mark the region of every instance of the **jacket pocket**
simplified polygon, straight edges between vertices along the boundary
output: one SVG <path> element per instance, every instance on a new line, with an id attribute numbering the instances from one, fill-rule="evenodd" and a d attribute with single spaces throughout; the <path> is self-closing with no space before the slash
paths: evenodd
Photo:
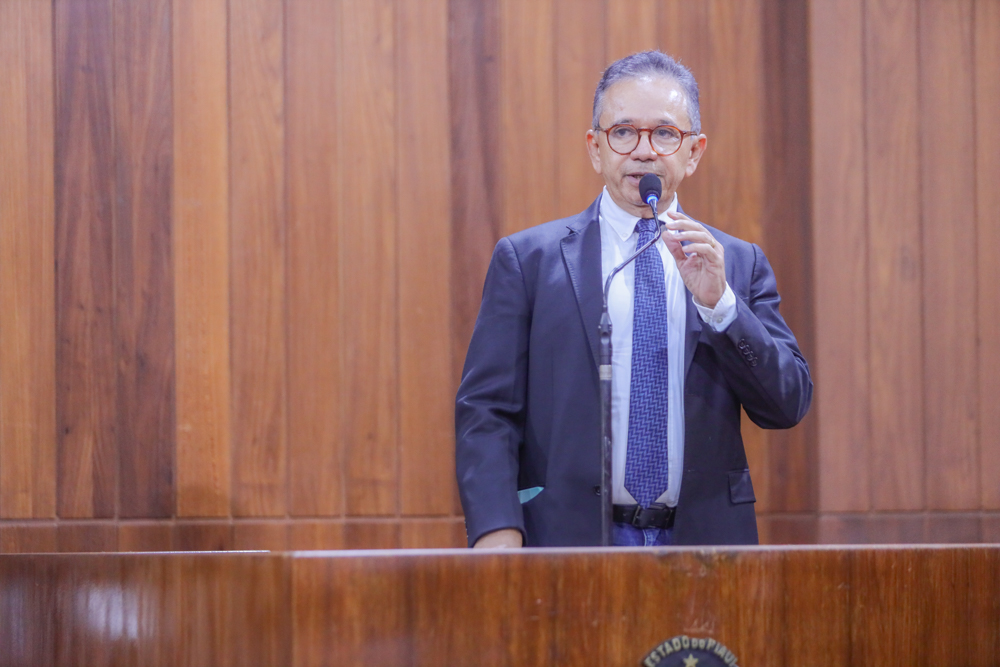
<path id="1" fill-rule="evenodd" d="M 754 491 L 752 485 L 749 469 L 745 469 L 740 471 L 732 471 L 728 473 L 729 481 L 730 497 L 732 504 L 753 503 L 756 501 Z"/>

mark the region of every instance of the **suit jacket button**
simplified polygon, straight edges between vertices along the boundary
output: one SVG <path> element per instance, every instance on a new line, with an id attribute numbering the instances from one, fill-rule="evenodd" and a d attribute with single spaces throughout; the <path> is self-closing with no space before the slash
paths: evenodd
<path id="1" fill-rule="evenodd" d="M 738 344 L 738 348 L 741 350 L 745 350 L 747 348 L 747 344 L 745 340 L 746 339 L 741 339 Z"/>
<path id="2" fill-rule="evenodd" d="M 601 494 L 601 485 L 597 485 L 593 487 L 594 494 L 598 496 L 602 495 Z"/>

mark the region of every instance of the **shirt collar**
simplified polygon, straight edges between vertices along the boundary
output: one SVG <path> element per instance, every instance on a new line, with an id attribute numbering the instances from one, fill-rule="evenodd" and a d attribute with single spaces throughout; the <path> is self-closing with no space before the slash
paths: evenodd
<path id="1" fill-rule="evenodd" d="M 625 211 L 615 203 L 605 187 L 600 202 L 600 217 L 624 240 L 634 233 L 636 223 L 640 218 Z M 668 220 L 667 213 L 677 211 L 678 203 L 678 198 L 676 192 L 669 205 L 664 209 L 659 209 L 659 219 Z"/>

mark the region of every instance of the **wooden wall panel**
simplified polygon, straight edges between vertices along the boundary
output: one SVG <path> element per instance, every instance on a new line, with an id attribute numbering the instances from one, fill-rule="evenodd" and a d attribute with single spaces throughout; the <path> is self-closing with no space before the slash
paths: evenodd
<path id="1" fill-rule="evenodd" d="M 976 220 L 975 129 L 973 10 L 972 0 L 924 0 L 920 6 L 920 97 L 921 203 L 923 256 L 924 424 L 926 455 L 926 502 L 929 507 L 948 510 L 979 508 L 980 498 L 978 483 L 978 358 L 976 337 L 968 334 L 976 328 Z M 931 138 L 942 133 L 941 141 Z"/>
<path id="2" fill-rule="evenodd" d="M 1000 508 L 993 397 L 1000 338 L 995 294 L 996 188 L 997 9 L 994 0 L 852 0 L 845 2 L 619 0 L 381 0 L 373 4 L 289 0 L 13 1 L 4 2 L 0 60 L 12 88 L 0 105 L 0 189 L 0 479 L 0 536 L 18 550 L 46 540 L 21 536 L 23 527 L 85 548 L 223 548 L 284 543 L 328 547 L 447 545 L 462 531 L 452 472 L 451 401 L 475 318 L 490 252 L 501 235 L 583 209 L 601 189 L 583 150 L 593 87 L 610 58 L 656 45 L 680 57 L 699 78 L 709 152 L 680 195 L 692 215 L 763 246 L 775 268 L 786 314 L 819 380 L 813 419 L 787 434 L 746 429 L 764 540 L 985 540 L 996 531 L 981 508 Z M 939 140 L 957 149 L 939 158 L 927 138 L 957 117 L 959 127 Z"/>
<path id="3" fill-rule="evenodd" d="M 118 443 L 119 483 L 118 515 L 125 517 L 170 517 L 174 512 L 174 459 L 175 443 L 173 305 L 171 222 L 172 179 L 171 6 L 168 0 L 140 2 L 117 1 L 114 10 L 115 211 L 114 216 L 115 295 L 115 339 L 117 366 L 116 436 Z"/>
<path id="4" fill-rule="evenodd" d="M 237 516 L 263 516 L 284 515 L 286 508 L 286 416 L 285 257 L 283 95 L 283 4 L 281 0 L 248 0 L 229 4 L 229 21 L 231 242 L 230 265 L 232 396 L 233 514 Z"/>
<path id="5" fill-rule="evenodd" d="M 345 3 L 342 7 L 343 37 L 339 72 L 340 116 L 349 127 L 362 118 L 362 127 L 343 132 L 339 158 L 350 168 L 341 169 L 341 191 L 351 193 L 340 200 L 341 319 L 344 323 L 343 438 L 345 457 L 346 513 L 350 515 L 392 515 L 399 510 L 398 284 L 397 249 L 400 222 L 392 193 L 398 192 L 396 113 L 396 10 L 393 0 L 376 0 L 364 3 Z M 365 52 L 365 58 L 350 57 Z"/>
<path id="6" fill-rule="evenodd" d="M 451 134 L 452 198 L 451 209 L 452 231 L 452 273 L 451 278 L 453 379 L 458 383 L 481 300 L 483 284 L 493 248 L 501 235 L 502 219 L 499 172 L 500 138 L 500 49 L 499 0 L 449 0 L 449 101 L 452 121 Z"/>
<path id="7" fill-rule="evenodd" d="M 288 549 L 288 531 L 287 524 L 282 521 L 241 521 L 233 524 L 233 549 L 240 550 L 262 550 L 283 551 Z"/>
<path id="8" fill-rule="evenodd" d="M 174 525 L 160 521 L 126 521 L 118 524 L 117 551 L 130 552 L 172 551 L 175 547 L 175 532 Z"/>
<path id="9" fill-rule="evenodd" d="M 54 142 L 52 4 L 18 0 L 0 4 L 0 80 L 6 82 L 4 95 L 0 96 L 0 225 L 0 518 L 53 517 L 56 503 L 55 346 L 54 188 Z"/>
<path id="10" fill-rule="evenodd" d="M 173 236 L 176 369 L 176 476 L 177 514 L 181 516 L 228 516 L 231 504 L 230 409 L 229 256 L 228 31 L 228 6 L 226 0 L 173 0 L 172 30 L 173 34 Z"/>
<path id="11" fill-rule="evenodd" d="M 103 552 L 113 552 L 118 550 L 118 524 L 109 520 L 100 522 L 64 522 L 58 525 L 56 531 L 58 551 L 64 553 Z"/>
<path id="12" fill-rule="evenodd" d="M 782 3 L 762 2 L 760 12 L 762 73 L 761 116 L 766 125 L 783 128 L 780 132 L 763 132 L 760 141 L 762 168 L 761 216 L 762 236 L 760 240 L 775 274 L 781 299 L 781 312 L 792 330 L 807 361 L 815 359 L 815 298 L 812 269 L 813 232 L 811 222 L 811 165 L 809 151 L 811 132 L 809 80 L 808 7 L 802 3 Z M 793 429 L 766 432 L 766 469 L 758 468 L 770 509 L 779 512 L 814 512 L 818 501 L 818 478 L 816 442 L 816 412 L 812 411 Z"/>
<path id="13" fill-rule="evenodd" d="M 995 111 L 1000 105 L 1000 4 L 994 0 L 977 0 L 974 6 L 975 141 L 976 205 L 977 291 L 978 370 L 979 431 L 978 438 L 981 504 L 984 509 L 1000 509 L 1000 423 L 1000 410 L 996 410 L 996 400 L 1000 393 L 1000 262 L 993 260 L 994 248 L 1000 248 L 1000 189 L 996 185 L 1000 180 L 1000 116 Z"/>
<path id="14" fill-rule="evenodd" d="M 812 192 L 813 266 L 815 281 L 815 313 L 816 351 L 812 369 L 815 384 L 814 409 L 818 423 L 819 506 L 828 511 L 864 511 L 870 508 L 869 407 L 868 237 L 866 207 L 865 158 L 864 39 L 864 0 L 824 0 L 811 2 L 810 37 L 813 56 L 811 73 L 813 169 Z"/>
<path id="15" fill-rule="evenodd" d="M 285 96 L 286 119 L 288 283 L 288 510 L 295 516 L 338 516 L 343 510 L 342 440 L 343 364 L 343 330 L 350 327 L 341 317 L 340 214 L 339 145 L 352 118 L 340 116 L 337 73 L 341 56 L 342 28 L 339 3 L 322 0 L 292 0 L 286 3 Z"/>
<path id="16" fill-rule="evenodd" d="M 870 465 L 880 476 L 872 486 L 872 507 L 879 509 L 921 509 L 924 502 L 923 372 L 919 360 L 923 359 L 922 256 L 920 217 L 920 133 L 918 73 L 917 6 L 907 0 L 869 0 L 867 4 L 865 56 L 866 142 L 869 248 L 870 395 L 871 405 Z"/>
<path id="17" fill-rule="evenodd" d="M 57 510 L 61 517 L 110 517 L 116 513 L 117 489 L 117 452 L 115 438 L 116 365 L 113 341 L 114 269 L 112 233 L 116 167 L 114 159 L 112 46 L 112 0 L 81 2 L 58 0 L 54 5 L 55 91 L 55 182 L 56 340 L 56 400 L 58 435 L 58 463 Z"/>
<path id="18" fill-rule="evenodd" d="M 0 526 L 0 553 L 32 553 L 57 552 L 57 536 L 56 527 L 51 524 L 9 524 Z"/>
<path id="19" fill-rule="evenodd" d="M 399 498 L 401 515 L 446 515 L 451 513 L 457 495 L 454 460 L 454 385 L 450 345 L 440 344 L 449 338 L 451 315 L 449 292 L 451 279 L 450 160 L 450 128 L 447 38 L 448 34 L 448 0 L 401 0 L 397 3 L 396 106 L 398 188 L 396 218 L 398 222 L 397 269 L 398 310 L 399 470 Z"/>
<path id="20" fill-rule="evenodd" d="M 657 13 L 659 3 L 655 0 L 605 0 L 604 23 L 606 32 L 605 51 L 607 57 L 605 65 L 630 54 L 659 47 Z M 589 20 L 594 20 L 592 15 Z"/>
<path id="21" fill-rule="evenodd" d="M 556 208 L 553 196 L 556 191 L 557 153 L 552 129 L 556 108 L 553 92 L 556 88 L 555 71 L 555 0 L 500 0 L 501 61 L 499 91 L 501 133 L 499 158 L 502 171 L 500 178 L 501 188 L 502 236 L 556 218 Z"/>
<path id="22" fill-rule="evenodd" d="M 579 0 L 572 4 L 561 2 L 556 5 L 555 35 L 556 63 L 556 100 L 555 117 L 552 130 L 555 136 L 557 154 L 564 157 L 557 162 L 557 215 L 561 217 L 575 214 L 583 210 L 596 198 L 603 188 L 603 179 L 593 170 L 586 147 L 586 132 L 592 125 L 592 111 L 594 90 L 608 62 L 602 46 L 606 32 L 603 19 L 604 7 L 603 0 Z"/>

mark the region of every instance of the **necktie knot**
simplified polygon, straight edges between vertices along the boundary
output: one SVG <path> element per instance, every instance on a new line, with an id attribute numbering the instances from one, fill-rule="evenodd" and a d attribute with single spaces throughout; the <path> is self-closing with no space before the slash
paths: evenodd
<path id="1" fill-rule="evenodd" d="M 657 227 L 656 220 L 649 218 L 641 218 L 636 225 L 636 229 L 640 234 L 649 233 L 654 233 Z"/>

